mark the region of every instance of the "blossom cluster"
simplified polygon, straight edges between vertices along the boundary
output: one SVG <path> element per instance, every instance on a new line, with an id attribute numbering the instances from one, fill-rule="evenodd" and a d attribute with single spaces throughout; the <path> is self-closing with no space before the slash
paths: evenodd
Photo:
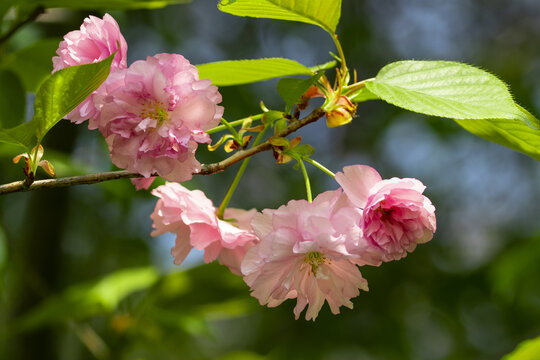
<path id="1" fill-rule="evenodd" d="M 197 69 L 179 54 L 158 54 L 133 63 L 127 68 L 127 44 L 115 20 L 106 13 L 102 19 L 92 16 L 84 20 L 80 30 L 69 32 L 61 43 L 53 60 L 54 72 L 66 67 L 100 61 L 115 53 L 109 77 L 97 90 L 66 117 L 77 124 L 89 119 L 89 129 L 98 129 L 105 137 L 110 153 L 111 161 L 118 167 L 142 174 L 145 178 L 133 180 L 137 186 L 147 188 L 153 180 L 152 175 L 157 174 L 167 180 L 182 182 L 190 179 L 193 173 L 199 172 L 201 167 L 194 154 L 199 143 L 210 143 L 210 137 L 205 131 L 217 125 L 223 114 L 223 107 L 217 105 L 222 99 L 217 88 L 207 79 L 200 80 Z"/>
<path id="2" fill-rule="evenodd" d="M 218 219 L 212 204 L 199 189 L 191 191 L 176 183 L 168 183 L 153 190 L 153 194 L 159 198 L 152 216 L 155 235 L 171 232 L 177 234 L 176 243 L 172 251 L 176 264 L 180 264 L 193 247 L 205 250 L 204 260 L 208 262 L 217 259 L 234 273 L 241 275 L 261 304 L 273 307 L 288 299 L 298 299 L 294 312 L 297 319 L 307 305 L 306 319 L 315 319 L 326 300 L 333 313 L 338 313 L 341 306 L 352 308 L 351 298 L 358 296 L 361 290 L 368 290 L 367 281 L 362 277 L 359 267 L 366 265 L 378 266 L 382 263 L 403 258 L 419 244 L 431 240 L 436 229 L 435 208 L 427 197 L 423 195 L 424 185 L 416 179 L 382 179 L 375 169 L 364 165 L 347 166 L 336 177 L 340 189 L 321 193 L 311 202 L 304 200 L 292 200 L 277 209 L 265 209 L 260 212 L 230 209 L 223 220 Z"/>
<path id="3" fill-rule="evenodd" d="M 314 320 L 326 301 L 333 313 L 339 313 L 341 306 L 352 308 L 351 299 L 369 288 L 359 269 L 367 265 L 375 266 L 404 257 L 419 244 L 431 240 L 436 229 L 435 208 L 423 193 L 425 186 L 416 179 L 383 179 L 375 169 L 364 165 L 348 166 L 334 176 L 340 188 L 319 194 L 313 201 L 292 200 L 277 209 L 252 210 L 228 209 L 220 216 L 211 201 L 199 190 L 189 190 L 178 183 L 188 180 L 202 168 L 195 155 L 198 144 L 211 142 L 210 136 L 205 132 L 218 124 L 223 113 L 219 91 L 208 79 L 199 79 L 197 69 L 179 54 L 157 54 L 126 66 L 127 45 L 115 20 L 108 13 L 101 19 L 91 16 L 85 20 L 80 29 L 66 34 L 53 60 L 54 72 L 68 66 L 98 62 L 115 53 L 109 77 L 94 93 L 66 117 L 78 124 L 88 119 L 90 128 L 99 130 L 106 140 L 112 162 L 121 168 L 140 173 L 145 177 L 134 181 L 138 188 L 149 188 L 155 174 L 171 181 L 151 191 L 158 199 L 151 217 L 153 224 L 152 237 L 171 232 L 177 236 L 172 252 L 175 264 L 181 264 L 193 248 L 204 250 L 205 263 L 217 260 L 243 279 L 261 304 L 274 307 L 289 299 L 297 299 L 294 311 L 296 319 L 307 306 L 305 318 Z M 349 120 L 350 115 L 327 113 L 327 119 L 333 127 Z M 351 105 L 346 109 L 350 113 L 356 109 Z"/>

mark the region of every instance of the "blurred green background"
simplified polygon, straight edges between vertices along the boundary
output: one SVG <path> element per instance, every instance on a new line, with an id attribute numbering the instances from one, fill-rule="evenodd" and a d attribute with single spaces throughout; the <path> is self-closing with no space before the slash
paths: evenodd
<path id="1" fill-rule="evenodd" d="M 361 269 L 371 289 L 353 300 L 354 308 L 333 316 L 325 305 L 316 321 L 294 320 L 292 299 L 273 309 L 259 306 L 241 279 L 217 264 L 201 265 L 201 254 L 194 252 L 182 267 L 174 266 L 169 253 L 174 236 L 150 237 L 152 211 L 156 199 L 146 191 L 135 191 L 128 179 L 101 184 L 0 196 L 0 359 L 327 359 L 496 359 L 511 351 L 520 341 L 540 335 L 540 163 L 524 155 L 472 136 L 451 121 L 408 113 L 378 100 L 360 104 L 357 117 L 350 125 L 328 130 L 323 121 L 302 129 L 298 135 L 317 149 L 314 157 L 335 172 L 350 164 L 369 164 L 386 177 L 416 177 L 422 180 L 437 210 L 438 229 L 434 239 L 401 261 Z M 384 64 L 401 59 L 444 59 L 465 62 L 490 71 L 508 83 L 517 101 L 537 116 L 540 112 L 540 3 L 535 0 L 429 0 L 345 0 L 338 30 L 350 68 L 356 68 L 359 79 L 373 77 Z M 153 10 L 112 11 L 128 43 L 128 63 L 162 52 L 178 52 L 195 64 L 221 60 L 283 56 L 310 66 L 328 61 L 334 45 L 324 31 L 306 24 L 234 17 L 217 11 L 216 1 L 202 0 Z M 103 16 L 103 11 L 53 9 L 19 30 L 2 49 L 1 69 L 14 69 L 21 82 L 2 79 L 0 97 L 5 99 L 20 87 L 29 90 L 52 66 L 50 59 L 65 32 L 77 29 L 88 14 Z M 304 198 L 303 176 L 290 165 L 276 166 L 270 153 L 262 153 L 252 161 L 231 206 L 258 209 L 280 206 L 291 198 Z M 63 120 L 47 136 L 45 157 L 53 162 L 60 177 L 112 169 L 101 134 Z M 276 110 L 284 107 L 275 90 L 276 80 L 256 84 L 221 89 L 226 118 L 231 120 L 260 112 L 259 101 Z M 234 176 L 234 168 L 220 174 L 192 179 L 186 186 L 201 189 L 218 205 Z M 14 149 L 0 145 L 0 183 L 22 179 L 22 168 L 11 163 Z M 338 187 L 332 179 L 310 168 L 315 193 Z M 205 163 L 225 157 L 223 150 L 208 154 L 203 148 L 198 158 Z M 27 96 L 27 117 L 31 117 L 32 93 Z M 4 23 L 4 32 L 9 26 L 9 12 Z"/>

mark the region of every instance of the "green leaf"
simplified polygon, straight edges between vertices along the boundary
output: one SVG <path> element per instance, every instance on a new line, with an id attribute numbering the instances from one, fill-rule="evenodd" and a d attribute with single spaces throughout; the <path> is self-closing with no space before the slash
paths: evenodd
<path id="1" fill-rule="evenodd" d="M 454 120 L 461 126 L 468 131 L 485 139 L 510 148 L 528 155 L 540 162 L 540 121 L 530 114 L 525 109 L 521 108 L 522 112 L 529 118 L 529 126 L 520 120 L 514 119 L 465 120 Z"/>
<path id="2" fill-rule="evenodd" d="M 17 75 L 10 70 L 0 69 L 0 127 L 4 127 L 4 128 L 16 126 L 24 121 L 26 102 L 26 94 L 22 84 Z"/>
<path id="3" fill-rule="evenodd" d="M 347 94 L 347 96 L 351 102 L 363 102 L 369 100 L 374 100 L 381 99 L 365 87 L 363 87 L 358 90 L 350 94 Z"/>
<path id="4" fill-rule="evenodd" d="M 298 155 L 301 157 L 309 157 L 314 154 L 315 150 L 314 147 L 308 144 L 302 144 L 293 148 L 290 152 Z"/>
<path id="5" fill-rule="evenodd" d="M 25 150 L 29 150 L 36 142 L 37 138 L 36 137 L 37 123 L 33 121 L 29 121 L 19 125 L 13 128 L 7 129 L 0 129 L 0 142 L 15 145 Z"/>
<path id="6" fill-rule="evenodd" d="M 277 90 L 279 94 L 286 103 L 286 108 L 285 112 L 289 113 L 293 106 L 298 103 L 302 95 L 325 73 L 321 72 L 308 79 L 302 79 L 288 78 L 280 79 L 277 84 Z"/>
<path id="7" fill-rule="evenodd" d="M 237 16 L 245 16 L 259 18 L 267 18 L 301 22 L 313 24 L 321 27 L 331 34 L 335 34 L 336 28 L 339 22 L 341 11 L 341 0 L 222 0 L 218 5 L 219 10 Z"/>
<path id="8" fill-rule="evenodd" d="M 264 59 L 241 60 L 224 61 L 198 65 L 199 75 L 200 79 L 210 79 L 212 83 L 218 86 L 227 86 L 251 83 L 279 77 L 295 75 L 313 75 L 314 73 L 311 69 L 293 60 L 281 58 L 262 58 Z"/>
<path id="9" fill-rule="evenodd" d="M 502 360 L 534 360 L 540 358 L 540 335 L 539 337 L 525 341 L 519 344 L 515 350 L 511 353 L 503 357 Z"/>
<path id="10" fill-rule="evenodd" d="M 77 320 L 87 318 L 96 315 L 114 311 L 122 300 L 135 292 L 147 289 L 156 283 L 159 278 L 159 272 L 153 267 L 142 267 L 138 268 L 120 270 L 106 276 L 100 280 L 89 284 L 80 284 L 72 286 L 59 296 L 49 298 L 43 303 L 30 311 L 20 319 L 19 326 L 23 329 L 35 328 L 47 324 L 57 323 L 69 320 Z"/>
<path id="11" fill-rule="evenodd" d="M 521 119 L 526 121 L 526 117 L 517 108 L 506 85 L 496 77 L 480 69 L 462 63 L 445 61 L 399 61 L 388 65 L 381 69 L 375 79 L 366 82 L 366 86 L 371 92 L 390 103 L 408 110 L 429 115 L 458 119 Z"/>
<path id="12" fill-rule="evenodd" d="M 66 8 L 76 10 L 122 10 L 145 9 L 153 9 L 162 8 L 169 5 L 187 3 L 192 0 L 87 0 L 83 1 L 65 0 L 31 0 L 30 3 L 33 6 L 41 5 L 47 8 Z"/>
<path id="13" fill-rule="evenodd" d="M 10 69 L 17 74 L 22 81 L 26 90 L 35 93 L 41 83 L 52 71 L 52 57 L 55 56 L 55 52 L 59 45 L 60 39 L 45 39 L 26 47 L 18 51 L 8 54 L 2 64 L 3 67 Z"/>
<path id="14" fill-rule="evenodd" d="M 115 54 L 112 54 L 105 60 L 95 63 L 68 67 L 60 70 L 51 75 L 40 87 L 36 95 L 36 99 L 34 105 L 34 116 L 33 121 L 37 123 L 37 131 L 38 141 L 59 121 L 86 98 L 103 83 L 109 74 L 112 61 Z"/>

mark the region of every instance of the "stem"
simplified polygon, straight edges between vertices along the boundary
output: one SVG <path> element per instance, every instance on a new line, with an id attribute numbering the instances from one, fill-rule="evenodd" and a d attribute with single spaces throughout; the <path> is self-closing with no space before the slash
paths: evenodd
<path id="1" fill-rule="evenodd" d="M 300 166 L 304 177 L 306 189 L 307 196 L 307 200 L 311 203 L 313 201 L 312 199 L 312 195 L 310 182 L 305 165 L 302 159 L 303 158 L 296 158 L 297 161 Z"/>
<path id="2" fill-rule="evenodd" d="M 332 38 L 333 38 L 335 44 L 339 54 L 341 61 L 341 65 L 342 65 L 341 69 L 342 73 L 342 79 L 346 78 L 347 71 L 348 72 L 345 58 L 343 50 L 338 38 L 337 34 L 333 34 Z M 343 85 L 345 84 L 341 84 L 339 85 Z"/>
<path id="3" fill-rule="evenodd" d="M 219 219 L 223 219 L 225 209 L 226 209 L 247 167 L 251 158 L 249 157 L 244 159 L 234 179 L 216 213 L 216 214 Z M 253 143 L 252 148 L 258 145 L 259 142 L 263 136 L 267 128 L 266 126 L 257 136 Z"/>
<path id="4" fill-rule="evenodd" d="M 335 174 L 327 168 L 318 162 L 312 159 L 308 158 L 304 158 L 304 160 L 308 162 L 321 170 L 333 178 L 335 178 Z"/>
<path id="5" fill-rule="evenodd" d="M 343 94 L 345 95 L 351 92 L 357 91 L 358 90 L 364 87 L 366 82 L 375 80 L 375 78 L 368 78 L 370 79 L 366 79 L 343 87 Z"/>
<path id="6" fill-rule="evenodd" d="M 323 70 L 327 70 L 336 67 L 337 63 L 337 61 L 336 60 L 332 60 L 322 64 L 310 67 L 309 69 L 314 72 L 320 71 Z"/>
<path id="7" fill-rule="evenodd" d="M 247 120 L 251 118 L 253 120 L 257 120 L 261 119 L 264 115 L 263 113 L 251 116 L 237 120 L 230 122 L 228 122 L 228 126 L 226 125 L 220 125 L 211 129 L 207 130 L 206 133 L 211 134 L 225 130 L 232 126 L 232 127 L 237 126 L 243 124 L 245 120 Z"/>
<path id="8" fill-rule="evenodd" d="M 118 171 L 90 174 L 79 176 L 51 179 L 34 181 L 31 185 L 25 188 L 24 181 L 18 181 L 6 184 L 0 185 L 0 195 L 17 192 L 27 191 L 48 188 L 54 188 L 71 186 L 85 184 L 91 184 L 118 179 L 143 177 L 140 174 L 123 170 Z M 238 151 L 231 156 L 219 162 L 210 164 L 203 164 L 200 172 L 193 175 L 210 175 L 224 170 L 234 164 L 261 152 L 271 150 L 272 146 L 268 140 L 256 146 L 252 146 L 250 149 Z M 290 123 L 288 127 L 275 135 L 279 137 L 284 137 L 313 122 L 317 121 L 325 115 L 325 111 L 320 108 L 316 108 L 306 117 L 294 122 Z M 159 176 L 157 173 L 151 176 Z"/>
<path id="9" fill-rule="evenodd" d="M 224 125 L 231 133 L 238 142 L 239 136 L 239 135 L 235 128 L 228 122 L 223 118 L 222 117 L 221 121 Z"/>

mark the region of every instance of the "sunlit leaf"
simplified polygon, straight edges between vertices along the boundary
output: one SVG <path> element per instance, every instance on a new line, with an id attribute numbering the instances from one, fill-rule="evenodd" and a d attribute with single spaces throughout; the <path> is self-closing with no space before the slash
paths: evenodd
<path id="1" fill-rule="evenodd" d="M 34 105 L 34 116 L 33 120 L 37 125 L 38 138 L 41 139 L 52 127 L 86 98 L 103 83 L 108 76 L 114 53 L 105 60 L 95 63 L 68 67 L 60 70 L 51 75 L 40 87 L 36 95 L 36 99 Z"/>
<path id="2" fill-rule="evenodd" d="M 213 84 L 220 86 L 226 86 L 244 84 L 285 76 L 298 75 L 313 75 L 314 73 L 311 69 L 293 60 L 281 58 L 266 58 L 262 59 L 242 60 L 226 61 L 197 65 L 200 79 L 210 79 Z"/>
<path id="3" fill-rule="evenodd" d="M 24 120 L 26 101 L 26 94 L 22 84 L 17 75 L 10 70 L 0 69 L 0 128 L 6 128 L 13 127 L 23 122 Z"/>
<path id="4" fill-rule="evenodd" d="M 529 118 L 529 122 L 530 126 L 526 125 L 523 121 L 516 119 L 500 119 L 478 120 L 454 120 L 461 126 L 468 131 L 485 139 L 510 148 L 528 155 L 540 162 L 540 122 L 524 109 L 522 109 Z"/>
<path id="5" fill-rule="evenodd" d="M 341 12 L 341 0 L 222 0 L 218 6 L 221 11 L 238 16 L 246 16 L 260 18 L 267 18 L 301 22 L 313 24 L 321 27 L 330 33 L 334 34 L 340 18 Z"/>
<path id="6" fill-rule="evenodd" d="M 16 73 L 23 82 L 25 90 L 31 92 L 36 92 L 39 86 L 52 71 L 52 57 L 56 55 L 55 52 L 59 45 L 60 39 L 44 39 L 40 41 L 15 52 L 8 54 L 2 62 L 2 66 L 12 70 Z"/>
<path id="7" fill-rule="evenodd" d="M 374 80 L 367 81 L 366 86 L 371 92 L 390 103 L 408 110 L 429 115 L 458 119 L 520 119 L 527 122 L 526 117 L 516 106 L 506 85 L 496 77 L 485 71 L 462 63 L 446 61 L 399 61 L 388 65 L 381 69 Z"/>
<path id="8" fill-rule="evenodd" d="M 502 360 L 531 360 L 540 359 L 540 335 L 539 337 L 525 341 L 519 344 L 515 350 L 511 353 L 503 357 Z"/>

